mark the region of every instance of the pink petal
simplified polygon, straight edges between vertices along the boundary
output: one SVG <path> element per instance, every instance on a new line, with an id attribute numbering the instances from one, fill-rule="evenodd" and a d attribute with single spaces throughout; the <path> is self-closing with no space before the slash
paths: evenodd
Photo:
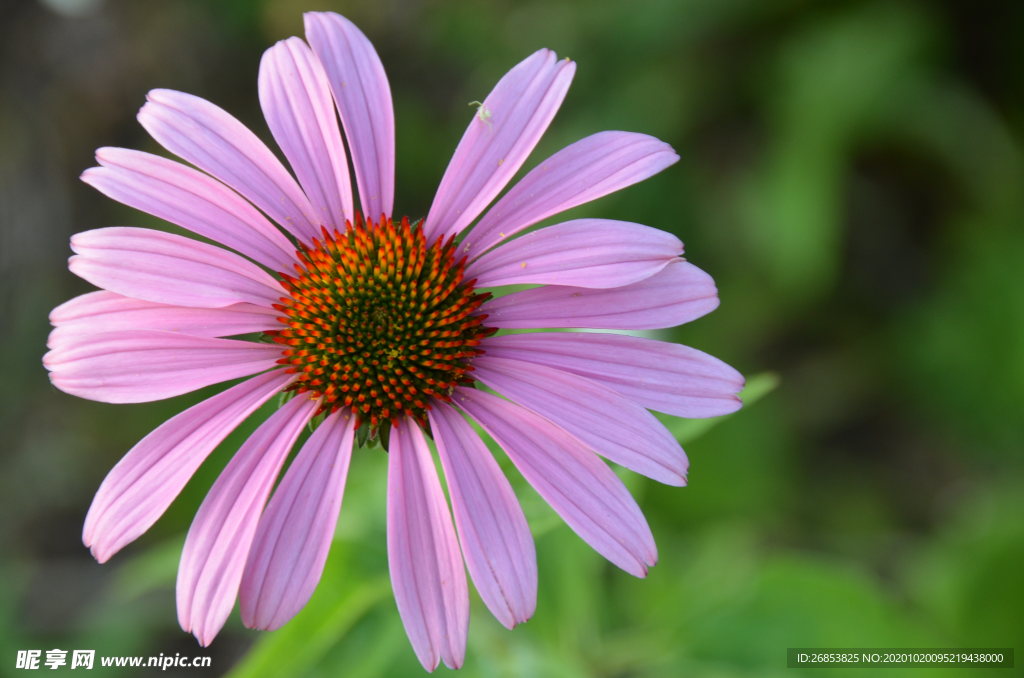
<path id="1" fill-rule="evenodd" d="M 689 460 L 672 434 L 647 410 L 604 385 L 570 373 L 521 361 L 484 355 L 473 359 L 474 376 L 484 384 L 528 409 L 548 419 L 572 434 L 594 451 L 612 461 L 665 484 L 684 486 Z"/>
<path id="2" fill-rule="evenodd" d="M 580 219 L 550 226 L 530 233 L 506 243 L 475 260 L 466 268 L 465 279 L 477 279 L 475 287 L 488 287 L 513 284 L 547 284 L 593 288 L 608 288 L 619 287 L 643 280 L 658 272 L 683 252 L 683 245 L 675 236 L 660 230 L 632 223 L 598 219 Z"/>
<path id="3" fill-rule="evenodd" d="M 678 161 L 679 157 L 669 145 L 647 135 L 609 131 L 595 134 L 566 147 L 537 166 L 499 200 L 479 222 L 461 246 L 473 259 L 502 240 L 550 216 L 616 191 L 650 177 Z"/>
<path id="4" fill-rule="evenodd" d="M 460 542 L 471 577 L 482 599 L 498 620 L 509 629 L 532 618 L 536 607 L 537 587 L 537 568 L 534 542 L 522 510 L 508 481 L 490 452 L 473 429 L 458 412 L 445 403 L 435 400 L 429 419 L 447 482 Z"/>
<path id="5" fill-rule="evenodd" d="M 478 310 L 487 315 L 486 325 L 499 328 L 582 328 L 605 329 L 655 329 L 671 327 L 696 319 L 717 308 L 719 301 L 714 281 L 708 274 L 687 262 L 673 262 L 654 275 L 636 283 L 612 289 L 592 289 L 551 285 L 513 293 L 485 302 Z"/>
<path id="6" fill-rule="evenodd" d="M 100 563 L 106 562 L 115 553 L 149 529 L 171 504 L 209 454 L 242 422 L 272 396 L 281 390 L 293 377 L 281 369 L 254 377 L 196 405 L 168 420 L 133 447 L 107 475 L 94 498 L 85 521 L 82 540 Z"/>
<path id="7" fill-rule="evenodd" d="M 346 220 L 354 219 L 351 185 L 346 155 L 337 121 L 337 117 L 326 73 L 312 51 L 300 38 L 292 37 L 275 45 L 266 51 L 261 62 L 259 77 L 260 101 L 269 127 L 295 172 L 321 223 L 344 232 Z"/>
<path id="8" fill-rule="evenodd" d="M 531 333 L 488 338 L 481 346 L 489 357 L 517 359 L 577 374 L 607 386 L 645 407 L 681 417 L 698 418 L 717 416 L 737 411 L 742 404 L 737 394 L 744 387 L 744 379 L 740 373 L 720 360 L 698 350 L 673 343 L 615 334 L 581 333 Z"/>
<path id="9" fill-rule="evenodd" d="M 126 331 L 87 335 L 70 339 L 44 355 L 43 363 L 50 372 L 51 382 L 64 392 L 88 399 L 111 403 L 145 402 L 167 398 L 189 392 L 213 384 L 258 373 L 275 367 L 282 354 L 278 346 L 252 342 L 189 336 L 172 332 L 144 330 Z"/>
<path id="10" fill-rule="evenodd" d="M 355 417 L 346 411 L 339 411 L 326 419 L 311 436 L 290 466 L 260 520 L 242 577 L 240 593 L 242 618 L 246 627 L 271 630 L 281 627 L 303 608 L 312 595 L 320 579 L 332 543 L 342 501 L 353 444 Z"/>
<path id="11" fill-rule="evenodd" d="M 203 646 L 208 646 L 224 624 L 234 605 L 243 571 L 261 513 L 290 449 L 317 408 L 318 402 L 300 394 L 271 415 L 239 449 L 217 479 L 201 505 L 188 532 L 179 566 L 176 590 L 179 622 L 184 631 L 192 632 Z"/>
<path id="12" fill-rule="evenodd" d="M 576 64 L 567 59 L 559 61 L 552 50 L 541 49 L 517 65 L 502 78 L 480 106 L 460 142 L 441 182 L 424 226 L 428 243 L 443 234 L 447 237 L 459 233 L 475 219 L 516 173 L 541 138 L 563 101 L 575 72 Z"/>
<path id="13" fill-rule="evenodd" d="M 285 236 L 249 203 L 227 187 L 203 173 L 171 160 L 139 151 L 116 148 L 100 148 L 95 155 L 102 166 L 87 169 L 81 179 L 115 200 L 181 226 L 233 249 L 274 270 L 289 272 L 296 261 L 295 248 Z"/>
<path id="14" fill-rule="evenodd" d="M 364 213 L 375 220 L 383 213 L 390 217 L 393 208 L 395 161 L 395 135 L 393 107 L 389 84 L 382 64 L 371 43 L 361 31 L 347 19 L 332 12 L 307 12 L 304 16 L 307 41 L 323 66 L 341 117 L 352 158 L 359 190 L 360 204 Z"/>
<path id="15" fill-rule="evenodd" d="M 237 255 L 217 247 L 180 236 L 149 229 L 122 227 L 111 227 L 78 233 L 71 238 L 71 247 L 78 254 L 69 260 L 69 270 L 91 283 L 122 295 L 164 304 L 204 308 L 218 308 L 245 302 L 268 308 L 288 294 L 277 281 L 254 264 Z"/>
<path id="16" fill-rule="evenodd" d="M 644 516 L 624 485 L 605 463 L 572 435 L 546 419 L 512 403 L 476 389 L 461 387 L 455 390 L 454 402 L 484 428 L 501 446 L 524 477 L 580 537 L 611 562 L 634 576 L 643 578 L 657 560 L 656 546 Z"/>
<path id="17" fill-rule="evenodd" d="M 283 227 L 305 243 L 320 235 L 319 218 L 297 183 L 265 144 L 236 119 L 214 104 L 189 94 L 158 88 L 147 93 L 148 101 L 139 112 L 138 120 L 154 139 L 168 150 L 218 179 L 237 191 Z"/>
<path id="18" fill-rule="evenodd" d="M 403 421 L 390 433 L 387 509 L 387 534 L 389 570 L 398 610 L 413 648 L 424 668 L 432 672 L 442 659 L 449 668 L 459 668 L 463 663 L 468 631 L 469 611 L 468 588 L 462 558 L 451 517 L 431 456 L 422 432 L 415 423 Z"/>
<path id="19" fill-rule="evenodd" d="M 50 321 L 56 328 L 50 333 L 47 348 L 56 348 L 70 339 L 92 334 L 138 329 L 171 331 L 199 337 L 221 337 L 280 329 L 282 324 L 276 319 L 280 313 L 272 309 L 245 303 L 214 309 L 172 306 L 126 297 L 104 289 L 76 297 L 55 308 L 50 314 Z"/>

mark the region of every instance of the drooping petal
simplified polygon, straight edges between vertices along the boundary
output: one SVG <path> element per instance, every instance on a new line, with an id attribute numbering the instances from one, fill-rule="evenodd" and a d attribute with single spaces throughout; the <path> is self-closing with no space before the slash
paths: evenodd
<path id="1" fill-rule="evenodd" d="M 309 12 L 304 15 L 306 38 L 324 68 L 341 117 L 355 170 L 362 212 L 375 220 L 382 214 L 391 217 L 394 195 L 395 155 L 395 134 L 393 106 L 389 84 L 382 64 L 371 43 L 361 31 L 346 18 L 331 12 Z"/>
<path id="2" fill-rule="evenodd" d="M 646 409 L 604 385 L 570 373 L 521 361 L 484 355 L 473 360 L 474 376 L 484 384 L 528 409 L 550 420 L 576 437 L 597 453 L 612 461 L 665 484 L 685 486 L 688 463 L 686 455 L 672 434 Z"/>
<path id="3" fill-rule="evenodd" d="M 188 532 L 178 570 L 176 593 L 179 622 L 183 630 L 193 633 L 203 646 L 208 646 L 224 624 L 234 605 L 243 571 L 261 513 L 290 449 L 317 407 L 317 402 L 300 394 L 271 415 L 238 450 L 213 485 L 199 509 Z"/>
<path id="4" fill-rule="evenodd" d="M 535 547 L 525 516 L 508 481 L 490 452 L 477 434 L 459 413 L 447 404 L 435 400 L 429 418 L 451 498 L 459 539 L 469 572 L 482 599 L 498 620 L 509 629 L 532 618 L 536 607 L 537 585 L 537 568 Z"/>
<path id="5" fill-rule="evenodd" d="M 149 229 L 122 227 L 109 227 L 78 233 L 71 238 L 71 247 L 78 254 L 69 260 L 69 269 L 92 284 L 126 296 L 164 304 L 203 308 L 219 308 L 245 302 L 269 308 L 287 294 L 276 280 L 257 266 L 237 255 L 217 247 L 180 236 Z"/>
<path id="6" fill-rule="evenodd" d="M 125 331 L 86 335 L 70 339 L 44 355 L 43 362 L 50 373 L 51 382 L 59 389 L 72 395 L 108 403 L 135 403 L 164 399 L 228 380 L 251 375 L 276 367 L 282 353 L 278 346 L 245 341 L 190 336 L 172 332 L 145 330 Z"/>
<path id="7" fill-rule="evenodd" d="M 460 387 L 455 390 L 453 401 L 485 429 L 501 446 L 524 477 L 580 537 L 611 562 L 634 576 L 643 578 L 657 560 L 657 552 L 652 535 L 643 514 L 622 482 L 601 459 L 575 437 L 546 419 L 512 403 L 476 389 Z"/>
<path id="8" fill-rule="evenodd" d="M 296 182 L 266 145 L 238 120 L 212 103 L 190 94 L 157 88 L 147 94 L 147 101 L 137 116 L 140 123 L 158 143 L 168 150 L 218 179 L 238 192 L 299 239 L 308 244 L 312 238 L 320 236 L 316 212 Z"/>
<path id="9" fill-rule="evenodd" d="M 323 67 L 310 49 L 300 38 L 293 37 L 276 44 L 264 53 L 259 72 L 259 97 L 265 117 L 275 139 L 290 163 L 303 189 L 313 206 L 317 218 L 331 230 L 344 231 L 345 221 L 354 219 L 351 185 L 346 154 L 343 145 L 329 84 Z"/>
<path id="10" fill-rule="evenodd" d="M 233 249 L 274 270 L 288 272 L 296 261 L 295 248 L 287 238 L 248 202 L 233 191 L 209 176 L 175 161 L 139 151 L 117 148 L 100 148 L 95 155 L 101 166 L 87 169 L 81 179 L 115 200 L 181 226 Z"/>
<path id="11" fill-rule="evenodd" d="M 101 564 L 151 527 L 178 495 L 201 464 L 225 437 L 265 402 L 284 387 L 293 377 L 281 369 L 254 377 L 198 404 L 168 420 L 135 445 L 107 475 L 94 498 L 85 521 L 82 540 Z"/>
<path id="12" fill-rule="evenodd" d="M 341 505 L 353 446 L 355 417 L 347 411 L 339 411 L 328 417 L 310 437 L 289 468 L 260 519 L 241 580 L 240 599 L 242 621 L 247 627 L 268 630 L 278 629 L 303 608 L 312 595 L 321 577 L 333 539 Z"/>
<path id="13" fill-rule="evenodd" d="M 193 336 L 208 337 L 224 337 L 280 329 L 282 324 L 276 319 L 280 313 L 272 309 L 245 303 L 215 309 L 172 306 L 126 297 L 104 289 L 76 297 L 55 308 L 50 314 L 50 323 L 56 327 L 49 335 L 47 347 L 52 349 L 65 344 L 70 339 L 92 334 L 138 329 L 171 331 Z"/>
<path id="14" fill-rule="evenodd" d="M 737 394 L 744 387 L 744 379 L 740 373 L 720 360 L 698 350 L 673 343 L 617 334 L 552 332 L 509 335 L 488 338 L 481 346 L 489 357 L 521 360 L 574 373 L 605 385 L 647 408 L 682 417 L 699 418 L 724 415 L 736 411 L 742 404 Z"/>
<path id="15" fill-rule="evenodd" d="M 424 231 L 429 243 L 442 233 L 446 238 L 460 232 L 473 222 L 516 173 L 541 138 L 563 101 L 575 72 L 576 64 L 568 59 L 559 61 L 553 50 L 541 49 L 517 65 L 502 78 L 480 106 L 459 144 L 449 164 L 424 224 Z"/>
<path id="16" fill-rule="evenodd" d="M 465 279 L 476 279 L 475 287 L 487 287 L 514 284 L 541 284 L 596 288 L 614 288 L 637 282 L 657 273 L 683 252 L 683 245 L 675 236 L 660 230 L 633 223 L 599 219 L 580 219 L 550 226 L 524 235 L 488 252 L 470 264 L 465 271 Z"/>
<path id="17" fill-rule="evenodd" d="M 717 308 L 719 301 L 714 281 L 708 274 L 687 262 L 676 261 L 671 263 L 657 273 L 639 282 L 613 289 L 593 289 L 551 285 L 513 293 L 485 302 L 478 311 L 488 315 L 486 325 L 499 328 L 581 328 L 604 329 L 655 329 L 671 327 L 699 318 Z"/>
<path id="18" fill-rule="evenodd" d="M 608 131 L 589 136 L 563 149 L 533 169 L 489 210 L 462 243 L 460 249 L 475 258 L 502 240 L 550 216 L 616 191 L 650 177 L 678 161 L 679 157 L 669 145 L 647 135 L 626 132 Z"/>
<path id="19" fill-rule="evenodd" d="M 468 588 L 458 541 L 446 501 L 428 448 L 422 432 L 416 424 L 406 420 L 391 431 L 389 455 L 387 509 L 387 534 L 389 570 L 398 610 L 413 648 L 424 669 L 432 672 L 442 659 L 449 668 L 460 668 L 464 659 L 468 629 L 469 611 Z"/>

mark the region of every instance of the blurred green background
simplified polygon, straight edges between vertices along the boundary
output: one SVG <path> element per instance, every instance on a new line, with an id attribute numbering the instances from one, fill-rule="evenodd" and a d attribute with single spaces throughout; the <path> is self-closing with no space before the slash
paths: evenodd
<path id="1" fill-rule="evenodd" d="M 1 0 L 0 13 L 0 675 L 13 675 L 17 649 L 96 649 L 98 655 L 211 655 L 212 669 L 168 669 L 163 675 L 404 677 L 421 673 L 398 618 L 387 578 L 384 530 L 384 452 L 362 450 L 354 459 L 338 533 L 322 583 L 308 608 L 280 632 L 261 634 L 243 629 L 236 613 L 208 651 L 178 629 L 172 587 L 184 533 L 208 486 L 258 417 L 222 445 L 155 528 L 104 566 L 94 563 L 79 538 L 92 493 L 119 457 L 159 422 L 218 389 L 151 404 L 111 406 L 73 398 L 51 388 L 42 367 L 50 308 L 90 288 L 65 270 L 71 233 L 111 225 L 167 226 L 105 198 L 77 180 L 99 145 L 160 151 L 133 119 L 149 88 L 166 87 L 198 94 L 227 109 L 268 140 L 255 89 L 259 56 L 275 41 L 302 32 L 301 12 L 331 8 L 353 19 L 378 47 L 395 95 L 398 156 L 396 213 L 421 217 L 473 110 L 505 70 L 542 46 L 578 61 L 578 74 L 560 113 L 524 170 L 573 140 L 608 128 L 645 132 L 672 143 L 683 160 L 653 179 L 573 212 L 650 224 L 681 236 L 689 259 L 715 276 L 723 305 L 708 317 L 660 336 L 710 351 L 750 375 L 777 374 L 779 387 L 748 408 L 711 426 L 674 421 L 691 459 L 690 487 L 670 488 L 624 473 L 647 515 L 660 548 L 660 562 L 643 582 L 624 574 L 593 553 L 514 477 L 537 537 L 541 593 L 535 619 L 511 632 L 501 628 L 475 597 L 464 676 L 784 676 L 787 646 L 1017 647 L 1017 668 L 1000 673 L 1024 676 L 1024 256 L 1024 2 L 743 0 L 479 2 L 274 0 Z M 751 380 L 754 397 L 771 390 L 772 375 Z M 146 675 L 146 670 L 108 669 L 110 675 Z"/>

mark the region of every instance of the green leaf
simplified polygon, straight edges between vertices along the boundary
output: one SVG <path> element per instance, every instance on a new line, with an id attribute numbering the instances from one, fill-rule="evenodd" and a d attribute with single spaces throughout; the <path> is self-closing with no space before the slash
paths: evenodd
<path id="1" fill-rule="evenodd" d="M 163 588 L 173 588 L 176 582 L 177 572 L 185 539 L 184 535 L 178 535 L 153 546 L 121 567 L 117 573 L 117 579 L 112 589 L 113 594 L 118 602 L 129 602 L 151 591 Z"/>
<path id="2" fill-rule="evenodd" d="M 654 413 L 682 445 L 698 438 L 714 427 L 736 414 L 706 419 L 684 419 L 659 413 Z M 749 378 L 743 391 L 739 394 L 744 404 L 744 409 L 749 407 L 775 389 L 780 381 L 779 376 L 772 372 L 764 372 Z"/>
<path id="3" fill-rule="evenodd" d="M 275 678 L 281 675 L 281 667 L 287 666 L 289 676 L 302 676 L 315 666 L 340 639 L 374 606 L 391 593 L 390 579 L 385 575 L 372 578 L 352 587 L 352 580 L 343 573 L 325 571 L 321 584 L 307 606 L 291 621 L 279 630 L 264 634 L 258 643 L 230 673 L 230 678 Z M 340 597 L 330 584 L 345 586 L 347 590 Z"/>

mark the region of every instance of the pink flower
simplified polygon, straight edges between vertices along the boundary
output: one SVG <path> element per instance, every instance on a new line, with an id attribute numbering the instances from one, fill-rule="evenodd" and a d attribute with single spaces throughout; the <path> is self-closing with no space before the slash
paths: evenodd
<path id="1" fill-rule="evenodd" d="M 639 507 L 602 457 L 664 483 L 683 486 L 689 462 L 679 444 L 646 408 L 686 417 L 709 417 L 738 410 L 742 376 L 719 360 L 683 346 L 609 333 L 529 333 L 494 336 L 497 329 L 655 329 L 686 323 L 718 307 L 717 291 L 710 276 L 681 258 L 682 242 L 668 234 L 642 225 L 597 219 L 577 219 L 511 238 L 552 215 L 650 177 L 679 159 L 669 146 L 646 135 L 606 131 L 578 141 L 539 164 L 478 219 L 528 157 L 554 116 L 572 80 L 576 64 L 541 49 L 511 70 L 479 106 L 447 169 L 425 222 L 393 221 L 394 129 L 390 89 L 381 63 L 367 37 L 336 13 L 305 15 L 307 41 L 291 38 L 266 50 L 259 73 L 259 97 L 269 126 L 298 182 L 255 135 L 216 105 L 184 93 L 153 90 L 137 118 L 162 146 L 203 171 L 138 151 L 104 147 L 82 179 L 107 195 L 235 250 L 149 229 L 114 227 L 74 235 L 70 270 L 101 288 L 55 308 L 45 364 L 55 385 L 68 393 L 113 404 L 159 400 L 238 377 L 252 377 L 173 417 L 137 444 L 109 473 L 91 505 L 82 539 L 102 563 L 156 522 L 211 451 L 252 412 L 282 390 L 295 396 L 268 418 L 237 452 L 208 493 L 188 532 L 177 578 L 179 623 L 205 646 L 213 640 L 239 597 L 246 626 L 277 629 L 303 608 L 319 581 L 334 533 L 357 427 L 377 429 L 389 448 L 387 523 L 389 566 L 398 609 L 414 649 L 426 670 L 463 664 L 470 611 L 464 561 L 484 603 L 509 628 L 533 616 L 538 574 L 533 540 L 513 490 L 466 416 L 495 438 L 521 473 L 580 536 L 610 561 L 639 578 L 657 561 L 655 542 Z M 272 498 L 271 489 L 302 429 L 318 414 L 326 415 L 288 469 Z M 363 220 L 356 211 L 335 105 L 351 150 Z M 424 434 L 433 437 L 448 483 L 454 523 Z M 524 283 L 541 286 L 493 298 L 477 289 Z M 221 338 L 257 332 L 274 341 L 253 342 Z M 475 388 L 477 381 L 509 399 Z"/>

